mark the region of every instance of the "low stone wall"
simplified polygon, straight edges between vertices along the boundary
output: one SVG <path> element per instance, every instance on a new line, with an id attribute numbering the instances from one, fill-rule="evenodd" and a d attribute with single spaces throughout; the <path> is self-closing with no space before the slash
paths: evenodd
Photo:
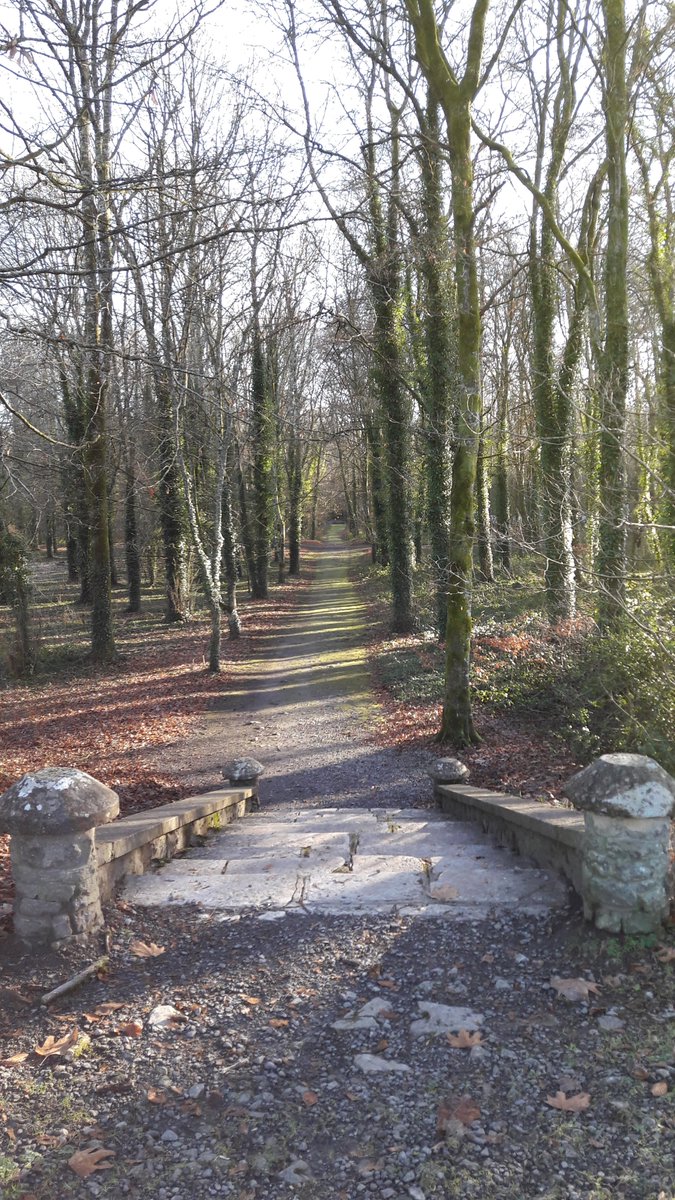
<path id="1" fill-rule="evenodd" d="M 229 787 L 212 791 L 119 819 L 108 825 L 99 827 L 96 832 L 96 849 L 100 898 L 104 902 L 110 899 L 118 882 L 127 875 L 142 874 L 153 864 L 168 861 L 178 852 L 190 846 L 194 839 L 244 816 L 252 805 L 256 794 L 254 787 Z"/>
<path id="2" fill-rule="evenodd" d="M 434 790 L 438 805 L 445 814 L 458 819 L 474 821 L 503 844 L 534 860 L 541 866 L 559 871 L 568 878 L 577 892 L 581 894 L 582 852 L 584 833 L 584 817 L 577 812 L 506 794 L 497 793 L 465 784 L 436 784 Z"/>

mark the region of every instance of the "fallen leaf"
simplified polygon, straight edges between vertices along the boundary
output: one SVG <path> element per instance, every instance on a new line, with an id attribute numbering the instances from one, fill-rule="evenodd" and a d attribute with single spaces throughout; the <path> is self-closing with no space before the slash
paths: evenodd
<path id="1" fill-rule="evenodd" d="M 148 943 L 135 939 L 129 943 L 129 950 L 134 956 L 147 958 L 161 956 L 165 951 L 165 947 L 161 947 L 153 943 Z"/>
<path id="2" fill-rule="evenodd" d="M 656 958 L 661 962 L 665 964 L 675 962 L 675 947 L 669 947 L 661 944 L 656 952 Z"/>
<path id="3" fill-rule="evenodd" d="M 437 1110 L 437 1129 L 438 1133 L 454 1132 L 452 1123 L 457 1123 L 462 1126 L 469 1126 L 480 1117 L 480 1108 L 469 1096 L 462 1096 L 455 1100 L 449 1100 L 442 1103 Z"/>
<path id="4" fill-rule="evenodd" d="M 588 1108 L 590 1104 L 590 1094 L 586 1093 L 580 1093 L 567 1097 L 563 1091 L 559 1091 L 553 1096 L 547 1096 L 546 1103 L 550 1106 L 562 1111 L 579 1112 Z"/>
<path id="5" fill-rule="evenodd" d="M 561 978 L 553 975 L 550 980 L 550 985 L 561 995 L 567 999 L 574 1002 L 588 999 L 590 993 L 599 994 L 599 988 L 593 981 L 589 981 L 582 978 Z"/>
<path id="6" fill-rule="evenodd" d="M 96 1006 L 95 1013 L 98 1016 L 107 1015 L 125 1007 L 124 1002 L 104 1002 Z"/>
<path id="7" fill-rule="evenodd" d="M 668 1085 L 666 1081 L 659 1081 L 650 1088 L 651 1095 L 655 1097 L 662 1097 L 668 1093 Z"/>
<path id="8" fill-rule="evenodd" d="M 139 1021 L 130 1021 L 119 1026 L 119 1033 L 124 1036 L 134 1037 L 137 1038 L 141 1036 L 143 1031 L 143 1023 Z"/>
<path id="9" fill-rule="evenodd" d="M 312 1091 L 308 1090 L 303 1092 L 302 1099 L 306 1106 L 311 1106 L 315 1105 L 318 1101 L 318 1095 Z"/>
<path id="10" fill-rule="evenodd" d="M 240 999 L 245 1003 L 251 1006 L 259 1005 L 261 1001 L 260 997 L 253 996 L 249 995 L 241 994 Z"/>
<path id="11" fill-rule="evenodd" d="M 387 1049 L 388 1045 L 388 1039 L 382 1038 L 377 1044 L 374 1049 L 374 1053 L 383 1053 Z"/>
<path id="12" fill-rule="evenodd" d="M 392 979 L 388 978 L 382 978 L 378 980 L 379 986 L 388 989 L 397 989 L 398 985 L 396 981 Z"/>
<path id="13" fill-rule="evenodd" d="M 447 1034 L 447 1039 L 450 1045 L 454 1048 L 469 1048 L 482 1044 L 482 1038 L 479 1032 L 472 1033 L 465 1029 L 460 1029 L 457 1035 L 450 1033 Z"/>
<path id="14" fill-rule="evenodd" d="M 495 955 L 491 953 L 487 953 L 482 956 L 480 961 L 484 963 L 490 964 L 494 963 L 495 959 Z"/>
<path id="15" fill-rule="evenodd" d="M 154 1104 L 163 1105 L 168 1103 L 171 1098 L 167 1092 L 161 1089 L 150 1088 L 146 1094 L 148 1101 Z"/>
<path id="16" fill-rule="evenodd" d="M 27 1060 L 29 1056 L 27 1052 L 17 1052 L 17 1053 L 7 1058 L 0 1060 L 0 1065 L 9 1068 L 22 1064 Z"/>
<path id="17" fill-rule="evenodd" d="M 77 1044 L 80 1035 L 78 1029 L 74 1028 L 70 1033 L 57 1040 L 50 1034 L 41 1046 L 35 1048 L 35 1053 L 43 1058 L 60 1055 Z"/>
<path id="18" fill-rule="evenodd" d="M 273 1018 L 269 1020 L 269 1025 L 273 1028 L 281 1028 L 289 1026 L 289 1019 Z"/>
<path id="19" fill-rule="evenodd" d="M 68 1164 L 75 1173 L 81 1178 L 87 1178 L 96 1171 L 111 1168 L 113 1164 L 104 1160 L 114 1156 L 115 1151 L 101 1147 L 94 1149 L 85 1149 L 77 1152 L 68 1160 Z"/>

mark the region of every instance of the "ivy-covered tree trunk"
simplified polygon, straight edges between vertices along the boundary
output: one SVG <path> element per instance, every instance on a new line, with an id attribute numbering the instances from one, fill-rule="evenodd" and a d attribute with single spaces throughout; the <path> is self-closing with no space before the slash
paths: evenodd
<path id="1" fill-rule="evenodd" d="M 13 675 L 29 674 L 34 670 L 36 658 L 32 635 L 30 617 L 30 602 L 31 590 L 29 566 L 24 546 L 20 538 L 9 530 L 0 515 L 0 602 L 8 604 L 14 613 L 16 636 L 15 645 L 10 657 L 10 669 Z"/>
<path id="2" fill-rule="evenodd" d="M 454 297 L 442 184 L 442 157 L 439 139 L 438 101 L 429 89 L 421 150 L 422 198 L 424 225 L 421 262 L 425 305 L 424 326 L 427 358 L 424 389 L 425 407 L 425 457 L 427 512 L 432 568 L 435 579 L 437 628 L 441 637 L 446 633 L 449 566 L 449 531 L 451 472 L 450 439 L 452 420 L 452 385 L 455 353 L 454 340 Z"/>
<path id="3" fill-rule="evenodd" d="M 187 620 L 189 616 L 187 593 L 186 549 L 186 509 L 180 472 L 176 458 L 173 424 L 173 409 L 170 386 L 166 380 L 156 375 L 155 392 L 159 424 L 159 437 L 158 448 L 160 472 L 158 494 L 158 508 L 163 550 L 166 587 L 165 619 L 168 624 Z"/>
<path id="4" fill-rule="evenodd" d="M 371 550 L 372 562 L 387 566 L 389 561 L 387 521 L 387 506 L 384 481 L 382 450 L 380 433 L 375 416 L 369 413 L 363 418 L 367 449 L 368 473 L 373 523 Z"/>
<path id="5" fill-rule="evenodd" d="M 274 418 L 269 367 L 263 348 L 260 330 L 256 328 L 253 335 L 251 393 L 252 405 L 253 505 L 252 515 L 254 572 L 251 578 L 251 595 L 253 599 L 265 600 L 268 596 L 268 568 L 273 517 Z"/>
<path id="6" fill-rule="evenodd" d="M 511 544 L 510 527 L 511 521 L 508 476 L 508 423 L 507 419 L 508 391 L 508 357 L 509 349 L 507 341 L 502 351 L 502 359 L 499 392 L 497 400 L 497 430 L 495 448 L 495 462 L 492 486 L 492 505 L 495 528 L 495 556 L 502 569 L 509 574 L 511 570 Z"/>
<path id="7" fill-rule="evenodd" d="M 624 453 L 625 410 L 628 385 L 628 304 L 627 281 L 628 233 L 628 186 L 626 170 L 626 140 L 629 116 L 626 71 L 626 45 L 627 35 L 624 0 L 601 0 L 605 29 L 604 61 L 605 65 L 604 98 L 608 193 L 607 236 L 605 259 L 605 335 L 599 369 L 600 421 L 600 507 L 596 572 L 599 586 L 598 621 L 601 629 L 609 629 L 624 613 L 625 595 L 626 491 Z"/>
<path id="8" fill-rule="evenodd" d="M 373 378 L 379 402 L 384 435 L 387 496 L 387 526 L 392 598 L 392 629 L 399 633 L 410 632 L 414 626 L 413 595 L 413 505 L 411 459 L 411 403 L 405 379 L 404 350 L 403 305 L 396 196 L 400 171 L 398 114 L 391 110 L 392 180 L 386 221 L 383 214 L 373 155 L 374 147 L 370 147 L 371 160 L 369 173 L 370 205 L 376 252 L 370 261 L 368 277 L 375 312 Z"/>
<path id="9" fill-rule="evenodd" d="M 487 582 L 494 582 L 494 571 L 492 547 L 490 507 L 489 500 L 489 487 L 485 459 L 485 436 L 482 419 L 481 422 L 476 470 L 476 492 L 479 572 L 482 579 Z"/>
<path id="10" fill-rule="evenodd" d="M 475 488 L 481 403 L 481 320 L 474 235 L 473 166 L 471 147 L 471 105 L 480 85 L 481 61 L 489 0 L 476 0 L 470 20 L 465 73 L 458 79 L 442 50 L 433 0 L 404 0 L 413 29 L 417 56 L 433 93 L 442 108 L 446 122 L 450 162 L 454 236 L 457 319 L 457 408 L 450 511 L 450 538 L 444 705 L 439 738 L 460 746 L 479 741 L 473 725 L 470 690 L 471 629 Z"/>

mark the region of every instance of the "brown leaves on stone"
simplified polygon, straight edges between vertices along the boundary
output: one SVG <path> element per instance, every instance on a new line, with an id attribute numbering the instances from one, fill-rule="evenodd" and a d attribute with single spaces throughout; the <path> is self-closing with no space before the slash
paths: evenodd
<path id="1" fill-rule="evenodd" d="M 49 1035 L 41 1046 L 35 1048 L 34 1052 L 42 1058 L 62 1055 L 75 1046 L 78 1042 L 80 1037 L 79 1031 L 76 1026 L 70 1033 L 65 1035 L 59 1039 L 55 1039 L 53 1035 Z"/>
<path id="2" fill-rule="evenodd" d="M 107 1160 L 116 1154 L 113 1150 L 100 1147 L 77 1151 L 68 1161 L 68 1166 L 81 1178 L 88 1178 L 96 1171 L 111 1168 L 113 1164 Z"/>
<path id="3" fill-rule="evenodd" d="M 587 1000 L 590 994 L 599 994 L 599 988 L 594 982 L 580 978 L 561 978 L 553 975 L 550 980 L 550 986 L 554 988 L 559 995 L 572 1002 L 577 1002 Z"/>
<path id="4" fill-rule="evenodd" d="M 147 958 L 152 957 L 157 957 L 165 953 L 165 947 L 161 947 L 154 943 L 146 943 L 135 938 L 129 945 L 130 953 L 137 957 Z"/>
<path id="5" fill-rule="evenodd" d="M 481 1034 L 477 1031 L 472 1033 L 465 1029 L 460 1029 L 457 1034 L 447 1033 L 447 1041 L 451 1047 L 456 1048 L 469 1049 L 473 1047 L 482 1045 L 482 1039 Z"/>
<path id="6" fill-rule="evenodd" d="M 463 1135 L 463 1129 L 479 1119 L 481 1114 L 480 1108 L 471 1097 L 465 1095 L 445 1100 L 439 1106 L 437 1112 L 437 1133 L 444 1135 Z"/>
<path id="7" fill-rule="evenodd" d="M 589 1093 L 582 1092 L 575 1095 L 567 1096 L 564 1091 L 560 1090 L 553 1096 L 547 1096 L 546 1104 L 560 1111 L 578 1113 L 587 1109 L 590 1105 L 591 1098 Z"/>

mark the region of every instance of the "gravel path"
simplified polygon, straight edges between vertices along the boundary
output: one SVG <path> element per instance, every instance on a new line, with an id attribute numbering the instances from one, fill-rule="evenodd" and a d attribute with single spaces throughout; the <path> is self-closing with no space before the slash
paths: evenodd
<path id="1" fill-rule="evenodd" d="M 235 664 L 233 684 L 227 695 L 206 717 L 197 735 L 185 744 L 163 751 L 156 761 L 194 786 L 196 791 L 221 783 L 220 768 L 228 759 L 244 752 L 256 756 L 266 767 L 261 786 L 263 807 L 286 810 L 299 806 L 400 807 L 432 807 L 431 786 L 425 770 L 431 756 L 428 751 L 397 751 L 376 746 L 367 735 L 378 708 L 371 691 L 367 659 L 367 611 L 349 580 L 350 567 L 363 551 L 350 547 L 341 537 L 342 526 L 333 526 L 324 549 L 315 553 L 316 570 L 312 583 L 267 645 L 261 638 L 259 657 Z"/>

